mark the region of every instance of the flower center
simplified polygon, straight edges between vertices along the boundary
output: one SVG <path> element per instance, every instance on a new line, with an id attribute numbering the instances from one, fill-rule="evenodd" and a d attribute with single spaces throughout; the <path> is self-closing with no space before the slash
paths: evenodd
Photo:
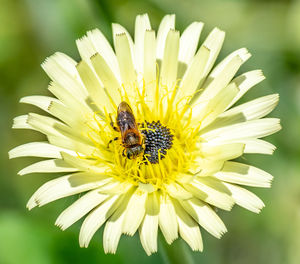
<path id="1" fill-rule="evenodd" d="M 145 160 L 153 164 L 159 163 L 159 160 L 163 159 L 167 153 L 167 150 L 171 148 L 173 143 L 173 136 L 170 131 L 170 129 L 164 126 L 159 121 L 155 121 L 149 122 L 147 121 L 141 125 L 141 132 L 144 137 L 145 148 L 144 153 L 144 160 Z"/>

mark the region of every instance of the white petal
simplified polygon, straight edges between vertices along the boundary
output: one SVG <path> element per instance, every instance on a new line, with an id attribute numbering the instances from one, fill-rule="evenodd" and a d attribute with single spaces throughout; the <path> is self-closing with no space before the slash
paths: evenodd
<path id="1" fill-rule="evenodd" d="M 221 115 L 220 114 L 220 118 L 229 117 L 240 115 L 244 117 L 244 121 L 249 120 L 258 119 L 265 116 L 271 112 L 276 106 L 278 103 L 279 99 L 279 95 L 277 94 L 271 94 L 273 95 L 269 95 L 262 97 L 256 99 L 235 107 L 225 112 Z"/>
<path id="2" fill-rule="evenodd" d="M 191 61 L 195 53 L 197 48 L 200 35 L 204 24 L 201 22 L 194 22 L 191 24 L 185 29 L 180 38 L 180 46 L 178 60 L 188 65 Z"/>
<path id="3" fill-rule="evenodd" d="M 235 51 L 230 54 L 217 65 L 213 70 L 209 76 L 209 77 L 214 78 L 215 78 L 229 65 L 233 58 L 238 56 L 242 60 L 242 64 L 243 63 L 248 60 L 251 56 L 251 55 L 246 48 L 242 48 L 240 49 Z"/>
<path id="4" fill-rule="evenodd" d="M 95 173 L 105 173 L 109 167 L 104 164 L 99 164 L 99 162 L 95 160 L 93 160 L 83 159 L 78 156 L 73 156 L 67 153 L 63 152 L 61 152 L 62 157 L 65 162 L 70 165 L 77 168 L 78 170 L 89 171 Z"/>
<path id="5" fill-rule="evenodd" d="M 178 224 L 179 232 L 180 236 L 187 242 L 193 251 L 202 251 L 203 249 L 203 244 L 201 235 L 200 230 L 198 225 L 186 212 L 178 202 L 174 202 L 175 209 L 176 211 Z"/>
<path id="6" fill-rule="evenodd" d="M 245 144 L 245 148 L 244 153 L 254 153 L 265 154 L 272 155 L 276 148 L 277 147 L 272 144 L 263 140 L 257 139 L 240 139 L 242 140 L 237 140 L 240 142 L 244 144 Z"/>
<path id="7" fill-rule="evenodd" d="M 116 253 L 117 248 L 120 238 L 122 234 L 122 225 L 124 220 L 126 208 L 129 200 L 132 194 L 132 191 L 128 191 L 130 192 L 127 192 L 121 204 L 120 205 L 109 219 L 106 224 L 104 229 L 103 238 L 103 242 L 104 252 L 107 253 Z"/>
<path id="8" fill-rule="evenodd" d="M 224 183 L 229 190 L 231 191 L 232 195 L 233 198 L 238 205 L 247 209 L 248 210 L 253 211 L 251 212 L 259 213 L 262 208 L 264 207 L 264 204 L 261 199 L 256 196 L 256 195 L 249 191 L 236 185 L 231 184 L 227 183 Z"/>
<path id="9" fill-rule="evenodd" d="M 172 182 L 174 183 L 166 184 L 164 185 L 168 194 L 172 197 L 179 200 L 183 200 L 192 198 L 192 195 L 187 191 L 180 185 L 178 183 Z"/>
<path id="10" fill-rule="evenodd" d="M 52 158 L 61 158 L 61 156 L 60 152 L 63 151 L 67 151 L 69 150 L 52 145 L 47 142 L 32 142 L 30 143 L 24 144 L 17 147 L 9 151 L 9 159 L 13 158 L 29 156 L 37 157 Z M 76 155 L 77 154 L 73 152 L 69 152 L 71 153 Z"/>
<path id="11" fill-rule="evenodd" d="M 217 117 L 214 122 L 204 129 L 201 133 L 212 130 L 217 128 L 235 124 L 251 120 L 258 119 L 265 116 L 273 110 L 277 104 L 279 99 L 279 95 L 277 94 L 267 95 L 243 104 L 230 109 L 225 112 Z M 235 83 L 233 82 L 229 86 Z"/>
<path id="12" fill-rule="evenodd" d="M 76 67 L 80 76 L 80 77 L 86 88 L 89 93 L 90 98 L 98 107 L 102 112 L 104 107 L 107 111 L 112 111 L 113 109 L 111 105 L 110 101 L 105 92 L 102 86 L 102 85 L 97 77 L 94 72 L 85 61 L 82 61 L 76 65 Z"/>
<path id="13" fill-rule="evenodd" d="M 143 247 L 147 254 L 147 255 L 151 255 L 152 253 L 157 252 L 157 239 L 158 225 L 159 203 L 157 195 L 157 191 L 152 193 L 148 195 L 146 203 L 146 213 L 144 217 L 143 221 L 140 227 L 139 231 L 141 243 Z"/>
<path id="14" fill-rule="evenodd" d="M 57 83 L 53 82 L 51 82 L 48 87 L 48 90 L 58 98 L 62 103 L 73 111 L 80 116 L 88 116 L 89 114 L 93 114 L 93 113 L 84 100 L 86 98 L 81 98 L 76 97 Z"/>
<path id="15" fill-rule="evenodd" d="M 213 130 L 203 134 L 201 136 L 204 140 L 212 142 L 212 140 L 215 142 L 223 142 L 245 138 L 259 138 L 267 136 L 272 134 L 280 130 L 281 128 L 280 124 L 280 120 L 276 118 L 263 118 L 263 119 L 247 121 L 248 122 L 239 123 L 232 125 L 219 128 Z"/>
<path id="16" fill-rule="evenodd" d="M 35 129 L 30 125 L 28 123 L 28 115 L 23 115 L 16 117 L 13 119 L 13 123 L 12 128 L 15 129 Z"/>
<path id="17" fill-rule="evenodd" d="M 155 31 L 151 30 L 152 31 L 146 31 L 145 33 L 144 48 L 144 55 L 143 53 L 144 59 L 144 67 L 143 69 L 144 75 L 143 75 L 145 83 L 146 100 L 148 101 L 150 106 L 153 106 L 154 102 L 158 102 L 158 99 L 155 99 L 156 83 L 156 48 Z M 155 106 L 154 110 L 157 109 Z"/>
<path id="18" fill-rule="evenodd" d="M 142 14 L 144 15 L 139 15 L 136 17 L 135 24 L 135 35 L 134 37 L 135 43 L 134 47 L 135 51 L 136 65 L 137 69 L 137 73 L 139 74 L 143 73 L 144 65 L 144 47 L 145 33 L 147 30 L 151 30 L 151 27 L 148 15 L 146 14 Z"/>
<path id="19" fill-rule="evenodd" d="M 193 111 L 197 112 L 197 107 L 199 107 L 198 105 L 205 102 L 206 102 L 211 99 L 217 94 L 221 91 L 220 90 L 227 86 L 230 81 L 236 73 L 244 61 L 243 60 L 239 55 L 236 55 L 227 62 L 225 67 L 222 67 L 222 70 L 217 72 L 214 76 L 210 75 L 208 77 L 206 81 L 203 85 L 204 90 L 199 97 L 195 102 L 195 103 L 199 104 L 194 106 L 195 111 L 194 109 Z"/>
<path id="20" fill-rule="evenodd" d="M 93 174 L 83 172 L 79 173 L 76 173 L 60 177 L 53 180 L 49 181 L 40 187 L 32 196 L 28 202 L 27 205 L 28 208 L 31 209 L 36 206 L 41 206 L 64 197 L 65 197 L 86 191 L 96 188 L 105 184 L 112 179 L 106 177 L 102 175 Z"/>
<path id="21" fill-rule="evenodd" d="M 201 46 L 201 47 L 198 51 L 188 67 L 180 83 L 177 95 L 176 95 L 179 101 L 179 102 L 183 99 L 185 103 L 186 102 L 187 102 L 195 95 L 197 87 L 199 87 L 204 80 L 206 76 L 205 68 L 208 62 L 209 57 L 211 52 L 207 47 L 203 46 Z M 183 98 L 187 97 L 186 99 Z"/>
<path id="22" fill-rule="evenodd" d="M 118 105 L 121 101 L 121 96 L 120 98 L 121 92 L 121 87 L 119 82 L 112 70 L 109 67 L 102 56 L 98 53 L 91 57 L 91 61 L 95 71 L 102 82 L 106 90 L 116 105 Z"/>
<path id="23" fill-rule="evenodd" d="M 131 52 L 130 46 L 130 42 L 127 35 L 124 33 L 119 34 L 115 35 L 115 46 L 116 52 L 122 79 L 123 84 L 124 82 L 125 89 L 128 94 L 130 98 L 135 95 L 135 91 L 136 75 L 134 67 L 134 61 Z"/>
<path id="24" fill-rule="evenodd" d="M 226 188 L 225 184 L 218 180 L 216 180 L 210 177 L 199 177 L 195 180 L 189 184 L 185 185 L 185 188 L 191 192 L 194 196 L 208 203 L 225 210 L 231 210 L 231 209 L 234 204 L 234 200 L 231 196 L 231 194 L 227 187 Z"/>
<path id="25" fill-rule="evenodd" d="M 171 200 L 168 195 L 160 195 L 160 201 L 159 222 L 159 226 L 168 244 L 171 244 L 174 240 L 178 238 L 178 226 L 174 206 Z"/>
<path id="26" fill-rule="evenodd" d="M 159 26 L 159 28 L 157 34 L 157 46 L 156 55 L 157 59 L 158 59 L 162 60 L 164 53 L 165 48 L 165 44 L 168 32 L 172 29 L 175 29 L 175 15 L 173 14 L 171 15 L 166 15 L 162 20 Z"/>
<path id="27" fill-rule="evenodd" d="M 90 241 L 95 233 L 105 222 L 114 212 L 118 207 L 122 201 L 123 196 L 121 195 L 115 195 L 111 197 L 110 197 L 90 213 L 85 219 L 82 225 L 80 230 L 79 241 L 81 247 L 88 247 Z"/>
<path id="28" fill-rule="evenodd" d="M 200 129 L 204 128 L 205 127 L 211 123 L 222 113 L 223 113 L 227 106 L 228 106 L 239 91 L 238 87 L 234 84 L 230 84 L 219 92 L 217 95 L 208 102 L 206 107 L 202 109 L 200 113 L 197 116 L 195 121 L 198 122 L 201 120 L 201 124 Z"/>
<path id="29" fill-rule="evenodd" d="M 47 112 L 49 112 L 48 108 L 51 102 L 54 101 L 61 104 L 58 100 L 52 97 L 44 96 L 27 96 L 20 99 L 20 103 L 23 103 L 30 104 L 34 105 Z"/>
<path id="30" fill-rule="evenodd" d="M 221 237 L 227 230 L 223 222 L 211 207 L 205 203 L 201 202 L 199 199 L 193 198 L 192 199 L 185 201 L 181 201 L 181 203 L 185 210 L 205 229 L 214 236 L 218 238 L 222 238 Z"/>
<path id="31" fill-rule="evenodd" d="M 133 236 L 139 227 L 144 217 L 145 213 L 145 209 L 146 205 L 145 206 L 147 196 L 147 192 L 141 191 L 138 187 L 135 192 L 133 194 L 128 204 L 126 211 L 122 229 L 122 232 L 128 235 Z"/>
<path id="32" fill-rule="evenodd" d="M 161 72 L 160 77 L 162 93 L 164 94 L 166 91 L 171 92 L 175 88 L 177 73 L 178 60 L 179 44 L 179 32 L 174 30 L 170 30 L 167 36 L 165 46 L 163 58 L 161 68 Z"/>
<path id="33" fill-rule="evenodd" d="M 91 191 L 81 197 L 77 200 L 60 214 L 55 223 L 55 225 L 59 226 L 62 230 L 66 229 L 77 221 L 81 218 L 98 205 L 102 203 L 109 196 L 106 194 L 100 194 L 98 189 Z"/>
<path id="34" fill-rule="evenodd" d="M 89 62 L 91 56 L 92 56 L 97 53 L 99 53 L 104 59 L 119 81 L 120 77 L 120 73 L 119 72 L 117 60 L 114 52 L 111 46 L 108 41 L 98 28 L 93 30 L 88 32 L 87 31 L 87 36 L 77 40 L 76 42 L 79 52 L 81 56 L 85 61 Z"/>
<path id="35" fill-rule="evenodd" d="M 77 63 L 72 59 L 66 55 L 61 53 L 55 53 L 55 54 L 47 58 L 43 64 L 42 63 L 42 67 L 48 75 L 52 80 L 58 83 L 66 89 L 77 97 L 85 98 L 87 96 L 87 92 L 82 85 L 75 67 Z"/>
<path id="36" fill-rule="evenodd" d="M 66 125 L 59 121 L 53 118 L 37 114 L 33 113 L 30 113 L 28 116 L 27 122 L 33 129 L 38 131 L 44 134 L 49 135 L 61 135 L 57 130 L 56 128 L 60 125 L 63 127 L 66 127 Z"/>
<path id="37" fill-rule="evenodd" d="M 216 145 L 209 143 L 204 143 L 199 147 L 201 151 L 201 157 L 211 160 L 228 160 L 236 158 L 242 155 L 244 151 L 244 144 L 238 143 L 224 144 L 220 145 Z"/>
<path id="38" fill-rule="evenodd" d="M 48 173 L 67 172 L 73 172 L 78 171 L 78 168 L 73 167 L 68 164 L 64 161 L 60 159 L 53 159 L 49 160 L 44 160 L 33 164 L 26 167 L 18 172 L 18 174 L 22 176 L 27 174 L 34 173 Z"/>
<path id="39" fill-rule="evenodd" d="M 225 32 L 217 28 L 214 28 L 207 37 L 202 45 L 203 46 L 210 50 L 209 57 L 204 70 L 204 76 L 206 76 L 210 71 L 214 64 L 223 44 L 225 36 Z"/>
<path id="40" fill-rule="evenodd" d="M 247 91 L 258 83 L 264 80 L 265 78 L 261 70 L 256 70 L 252 71 L 242 74 L 234 79 L 233 79 L 232 83 L 233 82 L 239 87 L 240 91 L 237 96 L 236 96 L 232 102 L 228 107 L 228 108 L 240 99 Z"/>
<path id="41" fill-rule="evenodd" d="M 271 182 L 273 178 L 273 176 L 266 172 L 255 167 L 240 163 L 228 161 L 224 163 L 224 166 L 221 171 L 218 172 L 214 174 L 214 177 L 218 178 L 220 180 L 227 182 L 245 185 L 259 187 L 270 187 Z"/>

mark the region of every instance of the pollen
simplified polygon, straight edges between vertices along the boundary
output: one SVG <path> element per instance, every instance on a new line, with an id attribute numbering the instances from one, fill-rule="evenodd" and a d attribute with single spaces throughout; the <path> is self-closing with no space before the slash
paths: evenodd
<path id="1" fill-rule="evenodd" d="M 170 129 L 164 126 L 159 122 L 161 121 L 154 121 L 150 122 L 146 121 L 146 122 L 142 124 L 141 134 L 142 133 L 143 134 L 145 143 L 144 159 L 153 164 L 155 164 L 159 162 L 159 160 L 164 158 L 167 153 L 167 150 L 171 148 L 173 143 L 173 134 L 171 134 Z"/>

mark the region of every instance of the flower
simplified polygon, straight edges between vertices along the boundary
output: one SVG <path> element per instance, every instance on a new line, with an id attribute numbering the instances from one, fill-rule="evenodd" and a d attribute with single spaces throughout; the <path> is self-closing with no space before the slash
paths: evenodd
<path id="1" fill-rule="evenodd" d="M 59 215 L 56 224 L 63 230 L 85 216 L 80 232 L 79 239 L 81 247 L 87 247 L 95 232 L 104 224 L 103 244 L 105 252 L 115 253 L 122 234 L 133 236 L 138 229 L 141 243 L 148 255 L 157 251 L 157 235 L 159 227 L 169 245 L 179 236 L 187 242 L 192 250 L 202 251 L 203 247 L 200 226 L 218 239 L 228 230 L 213 208 L 229 210 L 236 204 L 257 213 L 265 206 L 258 197 L 241 186 L 270 187 L 272 176 L 260 169 L 234 160 L 246 153 L 272 154 L 276 147 L 260 139 L 281 129 L 277 118 L 263 118 L 278 104 L 279 94 L 268 95 L 237 106 L 233 106 L 249 89 L 265 78 L 259 69 L 234 77 L 242 64 L 249 59 L 250 53 L 244 48 L 234 51 L 213 68 L 226 34 L 218 28 L 214 28 L 197 51 L 197 46 L 203 23 L 195 22 L 188 26 L 181 36 L 175 29 L 175 15 L 168 15 L 163 18 L 156 35 L 151 28 L 148 16 L 144 14 L 136 17 L 134 42 L 126 30 L 121 25 L 113 24 L 113 39 L 115 51 L 98 29 L 92 30 L 76 42 L 82 60 L 78 63 L 63 53 L 55 53 L 41 65 L 52 81 L 47 89 L 56 97 L 40 96 L 23 97 L 20 102 L 35 105 L 54 117 L 32 113 L 14 118 L 13 128 L 36 130 L 46 135 L 48 141 L 28 143 L 17 147 L 9 151 L 10 158 L 29 156 L 48 158 L 22 169 L 18 174 L 63 172 L 67 174 L 47 182 L 34 193 L 26 206 L 30 209 L 72 195 L 85 193 Z M 118 132 L 118 107 L 121 102 L 125 102 L 119 112 L 128 114 L 132 110 L 129 122 L 125 120 L 123 129 L 142 141 L 132 141 L 143 150 L 130 157 L 130 145 L 125 147 L 125 135 Z"/>

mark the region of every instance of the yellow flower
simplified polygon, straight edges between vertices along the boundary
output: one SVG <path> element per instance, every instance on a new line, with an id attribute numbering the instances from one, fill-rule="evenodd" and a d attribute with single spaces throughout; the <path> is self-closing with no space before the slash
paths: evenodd
<path id="1" fill-rule="evenodd" d="M 141 243 L 148 255 L 157 251 L 157 235 L 159 227 L 167 242 L 171 243 L 180 236 L 195 250 L 202 251 L 203 247 L 200 226 L 218 239 L 228 230 L 215 212 L 214 207 L 229 211 L 235 203 L 258 214 L 264 204 L 257 196 L 240 186 L 270 187 L 271 175 L 257 168 L 233 160 L 246 153 L 272 154 L 275 148 L 272 144 L 259 139 L 280 130 L 279 120 L 274 118 L 262 118 L 273 110 L 280 97 L 276 94 L 268 95 L 240 105 L 232 107 L 249 89 L 265 78 L 260 70 L 250 71 L 234 78 L 241 65 L 251 56 L 245 48 L 234 51 L 213 68 L 226 34 L 218 28 L 214 28 L 197 51 L 197 46 L 203 23 L 195 22 L 188 26 L 181 36 L 175 29 L 175 15 L 168 15 L 163 18 L 156 35 L 152 29 L 147 15 L 140 15 L 136 18 L 134 42 L 128 33 L 121 25 L 113 24 L 113 38 L 115 51 L 97 28 L 76 42 L 82 60 L 78 63 L 63 53 L 55 53 L 41 65 L 52 80 L 48 89 L 57 98 L 44 96 L 30 96 L 22 98 L 20 102 L 35 105 L 54 117 L 45 116 L 32 113 L 14 118 L 13 128 L 37 130 L 47 136 L 47 142 L 34 142 L 19 146 L 9 152 L 10 158 L 29 156 L 48 158 L 22 169 L 18 174 L 66 172 L 66 175 L 47 182 L 34 193 L 27 205 L 29 209 L 72 195 L 83 193 L 80 198 L 61 213 L 55 224 L 64 230 L 86 215 L 81 227 L 79 239 L 81 246 L 87 247 L 95 232 L 104 224 L 103 244 L 105 252 L 115 253 L 121 234 L 133 236 L 138 229 Z M 115 130 L 118 105 L 124 101 L 131 107 L 137 126 L 135 131 L 143 140 L 137 144 L 144 149 L 138 156 L 128 158 L 129 148 L 122 143 L 121 133 Z"/>

